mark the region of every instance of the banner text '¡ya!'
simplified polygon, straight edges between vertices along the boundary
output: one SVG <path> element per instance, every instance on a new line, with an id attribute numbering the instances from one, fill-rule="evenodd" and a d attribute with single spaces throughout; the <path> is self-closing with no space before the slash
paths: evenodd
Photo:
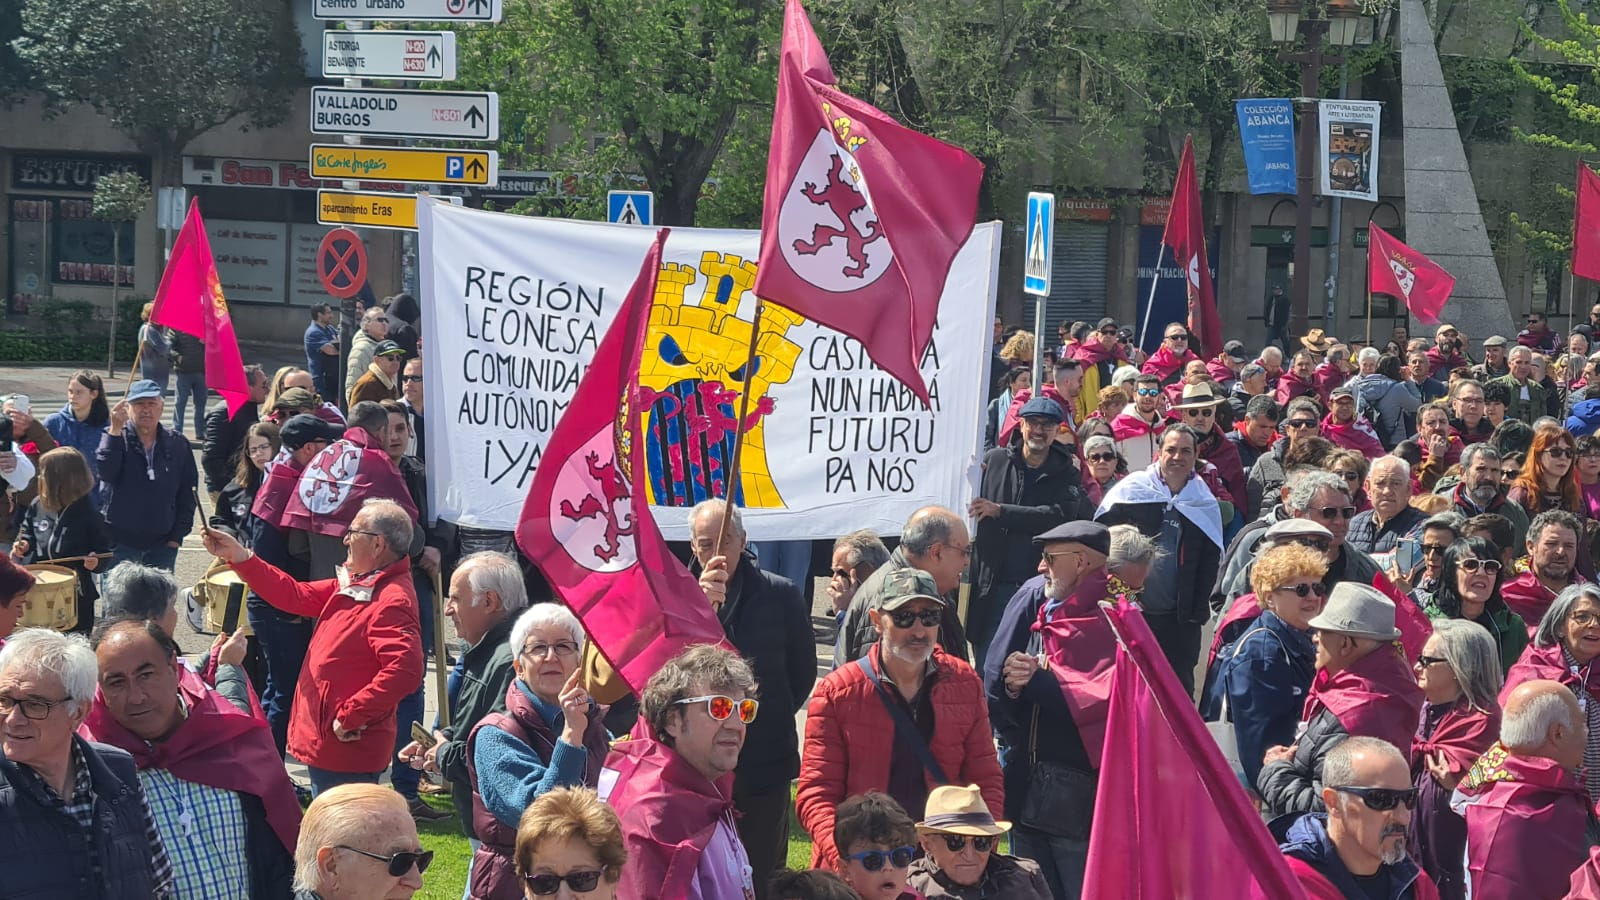
<path id="1" fill-rule="evenodd" d="M 476 266 L 468 266 L 461 294 L 464 298 L 483 300 L 495 303 L 509 303 L 516 306 L 533 306 L 558 312 L 586 312 L 597 316 L 601 314 L 604 301 L 604 287 L 598 287 L 592 295 L 581 285 L 568 286 L 566 280 L 547 286 L 544 279 L 528 275 L 489 270 Z"/>

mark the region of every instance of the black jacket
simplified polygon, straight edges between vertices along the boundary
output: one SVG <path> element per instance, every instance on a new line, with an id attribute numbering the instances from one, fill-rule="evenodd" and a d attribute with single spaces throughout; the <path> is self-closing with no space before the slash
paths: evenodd
<path id="1" fill-rule="evenodd" d="M 1024 484 L 1028 468 L 1021 451 L 1019 436 L 1014 438 L 1010 447 L 993 449 L 984 456 L 979 496 L 1001 505 L 1000 516 L 982 519 L 977 522 L 971 567 L 972 597 L 985 598 L 996 585 L 1016 585 L 1036 575 L 1040 551 L 1031 543 L 1034 537 L 1071 519 L 1088 519 L 1094 512 L 1080 486 L 1080 477 L 1072 456 L 1059 444 L 1052 444 L 1041 466 L 1035 470 L 1031 484 Z M 1005 603 L 1009 598 L 1010 589 L 994 602 Z M 1026 565 L 1019 565 L 1022 557 L 1026 557 Z"/>
<path id="2" fill-rule="evenodd" d="M 1350 736 L 1336 715 L 1323 707 L 1309 721 L 1294 746 L 1294 756 L 1289 760 L 1264 764 L 1258 777 L 1257 790 L 1272 815 L 1324 811 L 1325 807 L 1321 798 L 1323 762 L 1333 747 Z"/>
<path id="3" fill-rule="evenodd" d="M 67 506 L 57 517 L 43 512 L 38 499 L 27 509 L 18 536 L 28 541 L 31 548 L 25 558 L 28 563 L 65 557 L 111 552 L 113 543 L 101 515 L 86 496 Z M 78 572 L 78 596 L 92 603 L 98 596 L 94 576 L 78 562 L 56 564 Z M 109 560 L 101 560 L 96 571 L 109 572 Z"/>
<path id="4" fill-rule="evenodd" d="M 1210 617 L 1209 588 L 1215 583 L 1220 566 L 1221 550 L 1198 526 L 1162 502 L 1115 504 L 1097 519 L 1100 523 L 1109 527 L 1119 524 L 1131 524 L 1145 536 L 1160 539 L 1165 521 L 1170 517 L 1176 517 L 1180 524 L 1176 564 L 1176 609 L 1149 609 L 1148 614 L 1176 614 L 1181 621 L 1197 624 L 1204 624 Z M 1153 592 L 1146 591 L 1146 600 Z"/>
<path id="5" fill-rule="evenodd" d="M 727 638 L 751 666 L 760 689 L 761 713 L 749 727 L 736 770 L 736 789 L 741 793 L 760 793 L 788 783 L 798 775 L 800 759 L 794 716 L 806 703 L 817 678 L 817 653 L 808 609 L 797 586 L 786 578 L 761 570 L 748 550 L 741 556 L 728 584 L 727 598 L 717 614 Z M 697 578 L 701 571 L 697 562 L 691 569 Z"/>
<path id="6" fill-rule="evenodd" d="M 175 329 L 167 329 L 169 348 L 169 360 L 172 364 L 172 369 L 175 374 L 205 374 L 205 354 L 204 345 L 200 339 Z"/>
<path id="7" fill-rule="evenodd" d="M 204 424 L 204 446 L 200 456 L 207 492 L 220 492 L 235 475 L 240 453 L 244 445 L 248 429 L 259 421 L 258 403 L 246 402 L 230 420 L 226 404 L 215 407 L 206 414 Z"/>

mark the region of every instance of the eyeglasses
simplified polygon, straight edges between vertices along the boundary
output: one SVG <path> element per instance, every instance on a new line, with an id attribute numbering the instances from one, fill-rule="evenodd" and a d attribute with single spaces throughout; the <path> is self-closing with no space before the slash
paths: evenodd
<path id="1" fill-rule="evenodd" d="M 1323 519 L 1331 519 L 1337 516 L 1346 520 L 1351 519 L 1357 512 L 1356 507 L 1352 506 L 1337 507 L 1333 506 L 1327 506 L 1314 509 Z"/>
<path id="2" fill-rule="evenodd" d="M 1461 395 L 1457 397 L 1457 401 L 1464 405 L 1480 405 L 1484 403 L 1484 397 L 1480 395 Z"/>
<path id="3" fill-rule="evenodd" d="M 523 647 L 523 654 L 531 658 L 537 659 L 552 655 L 561 658 L 569 658 L 579 653 L 579 647 L 575 642 L 567 641 L 560 641 L 554 644 L 537 643 Z"/>
<path id="4" fill-rule="evenodd" d="M 851 574 L 849 569 L 835 567 L 830 570 L 831 576 L 839 578 L 847 578 Z"/>
<path id="5" fill-rule="evenodd" d="M 1167 335 L 1165 340 L 1174 341 L 1180 341 L 1187 342 L 1190 337 L 1186 334 Z"/>
<path id="6" fill-rule="evenodd" d="M 951 544 L 943 544 L 948 549 L 960 553 L 966 558 L 970 558 L 971 554 L 971 545 L 969 544 L 962 546 L 958 546 Z"/>
<path id="7" fill-rule="evenodd" d="M 401 381 L 404 383 L 419 383 L 423 381 L 423 376 L 417 375 L 406 375 L 401 377 Z"/>
<path id="8" fill-rule="evenodd" d="M 1338 475 L 1348 482 L 1353 483 L 1357 483 L 1361 481 L 1361 476 L 1359 472 L 1353 471 L 1348 471 L 1343 473 L 1335 472 L 1334 474 Z"/>
<path id="9" fill-rule="evenodd" d="M 1425 543 L 1421 545 L 1421 551 L 1424 556 L 1441 555 L 1446 551 L 1448 545 L 1440 544 L 1429 544 Z"/>
<path id="10" fill-rule="evenodd" d="M 1092 462 L 1114 462 L 1118 457 L 1113 453 L 1092 453 L 1087 456 L 1087 459 Z"/>
<path id="11" fill-rule="evenodd" d="M 1322 553 L 1326 553 L 1331 550 L 1332 546 L 1331 542 L 1328 538 L 1312 537 L 1297 537 L 1290 542 Z"/>
<path id="12" fill-rule="evenodd" d="M 25 718 L 33 720 L 43 720 L 47 718 L 55 707 L 71 700 L 70 696 L 58 700 L 50 701 L 33 698 L 19 699 L 6 695 L 0 695 L 0 718 L 8 716 L 15 709 L 20 707 Z"/>
<path id="13" fill-rule="evenodd" d="M 1427 656 L 1424 655 L 1417 658 L 1417 666 L 1425 668 L 1433 665 L 1447 662 L 1446 658 Z"/>
<path id="14" fill-rule="evenodd" d="M 750 698 L 736 700 L 725 695 L 705 695 L 677 700 L 675 705 L 686 705 L 702 702 L 706 703 L 708 714 L 717 721 L 726 721 L 737 710 L 740 721 L 745 724 L 753 722 L 757 715 L 759 704 L 757 700 Z"/>
<path id="15" fill-rule="evenodd" d="M 373 537 L 382 537 L 382 535 L 374 531 L 357 529 L 352 527 L 347 529 L 347 534 L 367 535 Z"/>
<path id="16" fill-rule="evenodd" d="M 1569 458 L 1574 455 L 1572 450 L 1564 446 L 1551 446 L 1544 451 L 1554 458 L 1563 459 Z"/>
<path id="17" fill-rule="evenodd" d="M 369 858 L 387 863 L 387 871 L 390 876 L 399 878 L 407 874 L 414 865 L 417 869 L 419 874 L 426 873 L 434 857 L 434 851 L 402 851 L 389 856 L 380 855 L 346 845 L 335 845 L 336 849 L 347 850 Z"/>
<path id="18" fill-rule="evenodd" d="M 1161 392 L 1159 388 L 1140 388 L 1135 390 L 1138 396 L 1158 396 Z"/>
<path id="19" fill-rule="evenodd" d="M 974 850 L 980 853 L 985 853 L 991 851 L 997 842 L 997 837 L 989 835 L 971 836 L 970 839 Z M 960 852 L 965 848 L 970 836 L 954 834 L 940 834 L 950 852 Z"/>
<path id="20" fill-rule="evenodd" d="M 1418 797 L 1417 788 L 1401 789 L 1352 787 L 1335 787 L 1334 790 L 1352 794 L 1360 798 L 1367 807 L 1375 811 L 1390 811 L 1403 803 L 1408 810 L 1415 807 Z"/>
<path id="21" fill-rule="evenodd" d="M 1571 612 L 1568 617 L 1570 623 L 1585 628 L 1600 624 L 1600 614 L 1597 614 L 1585 611 Z M 3 698 L 0 698 L 0 712 L 4 712 Z"/>
<path id="22" fill-rule="evenodd" d="M 915 856 L 915 847 L 903 846 L 887 851 L 876 850 L 864 851 L 846 856 L 845 859 L 859 862 L 865 871 L 874 872 L 881 871 L 886 863 L 897 869 L 907 869 Z"/>
<path id="23" fill-rule="evenodd" d="M 1471 557 L 1466 557 L 1458 561 L 1457 566 L 1464 571 L 1471 573 L 1476 573 L 1481 569 L 1489 574 L 1497 574 L 1503 566 L 1498 560 L 1484 560 Z"/>
<path id="24" fill-rule="evenodd" d="M 558 893 L 563 883 L 571 887 L 574 893 L 589 893 L 597 887 L 603 873 L 601 870 L 581 870 L 562 875 L 547 873 L 521 876 L 531 892 L 536 896 L 550 896 Z"/>
<path id="25" fill-rule="evenodd" d="M 1285 422 L 1285 428 L 1296 429 L 1315 426 L 1319 423 L 1313 419 L 1302 419 L 1300 420 L 1292 420 Z"/>
<path id="26" fill-rule="evenodd" d="M 1119 332 L 1114 328 L 1108 328 L 1106 329 L 1101 329 L 1098 333 L 1105 336 L 1114 336 Z"/>
<path id="27" fill-rule="evenodd" d="M 909 628 L 918 622 L 925 627 L 936 627 L 941 624 L 943 614 L 941 609 L 926 609 L 921 611 L 901 610 L 890 611 L 888 615 L 897 628 Z"/>
<path id="28" fill-rule="evenodd" d="M 1280 587 L 1276 590 L 1292 593 L 1301 598 L 1314 594 L 1320 598 L 1328 595 L 1328 587 L 1319 581 L 1314 583 Z"/>
<path id="29" fill-rule="evenodd" d="M 1211 408 L 1202 408 L 1200 409 L 1188 409 L 1184 410 L 1185 416 L 1200 418 L 1210 418 L 1215 416 L 1215 409 Z"/>

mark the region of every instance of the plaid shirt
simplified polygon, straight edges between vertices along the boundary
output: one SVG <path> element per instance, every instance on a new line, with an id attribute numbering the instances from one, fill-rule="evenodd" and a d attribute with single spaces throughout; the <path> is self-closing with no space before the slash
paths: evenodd
<path id="1" fill-rule="evenodd" d="M 165 769 L 145 769 L 139 773 L 145 796 L 163 836 L 164 844 L 174 849 L 169 853 L 173 866 L 175 896 L 181 900 L 250 900 L 250 882 L 246 840 L 246 819 L 238 796 L 233 792 L 193 782 L 182 781 Z"/>
<path id="2" fill-rule="evenodd" d="M 78 742 L 74 741 L 71 748 L 74 777 L 71 802 L 63 800 L 52 787 L 26 766 L 19 769 L 38 780 L 47 800 L 72 819 L 84 832 L 92 848 L 96 834 L 94 808 L 96 799 L 89 767 Z M 149 804 L 141 793 L 140 802 L 146 838 L 152 852 L 152 881 L 155 900 L 173 900 L 173 867 L 166 853 Z M 98 853 L 89 853 L 95 882 L 104 885 L 104 875 Z"/>

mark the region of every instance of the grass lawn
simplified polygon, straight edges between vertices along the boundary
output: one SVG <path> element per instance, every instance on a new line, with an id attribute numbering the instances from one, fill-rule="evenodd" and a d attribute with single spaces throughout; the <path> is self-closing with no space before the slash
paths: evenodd
<path id="1" fill-rule="evenodd" d="M 417 824 L 422 846 L 435 852 L 435 858 L 424 878 L 424 886 L 417 896 L 423 900 L 459 900 L 463 892 L 471 860 L 471 847 L 462 833 L 457 819 L 453 817 L 435 822 Z M 794 820 L 792 802 L 788 862 L 789 868 L 800 869 L 810 868 L 811 840 Z M 449 800 L 425 796 L 430 805 L 442 810 L 452 810 Z"/>

